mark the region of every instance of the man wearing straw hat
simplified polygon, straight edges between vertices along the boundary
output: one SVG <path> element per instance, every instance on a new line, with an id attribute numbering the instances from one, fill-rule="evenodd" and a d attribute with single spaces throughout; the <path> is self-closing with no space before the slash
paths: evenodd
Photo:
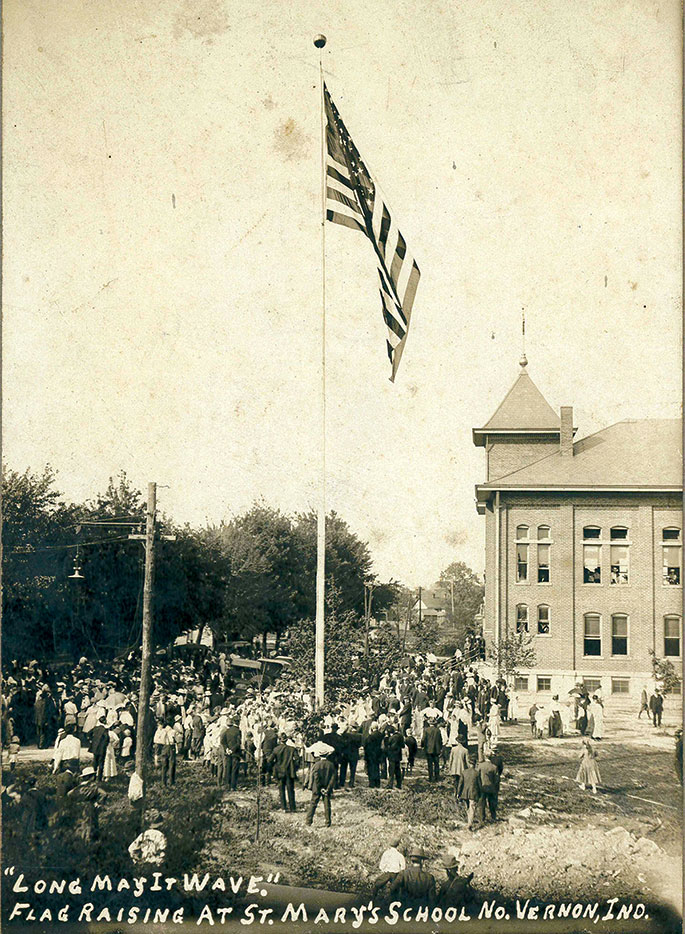
<path id="1" fill-rule="evenodd" d="M 306 824 L 311 825 L 319 801 L 323 798 L 325 820 L 327 826 L 331 826 L 331 800 L 333 789 L 336 783 L 336 769 L 330 758 L 336 752 L 331 746 L 319 741 L 312 746 L 309 751 L 315 756 L 315 763 L 312 769 L 311 777 L 312 795 L 306 814 Z"/>

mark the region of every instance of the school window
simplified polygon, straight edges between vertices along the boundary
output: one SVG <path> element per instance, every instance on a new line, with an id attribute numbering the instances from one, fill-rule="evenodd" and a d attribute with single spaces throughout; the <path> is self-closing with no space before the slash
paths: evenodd
<path id="1" fill-rule="evenodd" d="M 664 528 L 662 534 L 663 576 L 663 581 L 664 585 L 673 585 L 677 586 L 681 584 L 681 549 L 680 540 L 681 530 L 678 528 Z"/>
<path id="2" fill-rule="evenodd" d="M 541 525 L 537 527 L 537 562 L 538 566 L 537 573 L 537 577 L 538 583 L 550 583 L 551 527 L 547 525 Z"/>
<path id="3" fill-rule="evenodd" d="M 611 694 L 630 694 L 630 679 L 626 678 L 611 678 Z"/>
<path id="4" fill-rule="evenodd" d="M 539 635 L 550 635 L 550 609 L 548 605 L 540 605 L 537 609 L 537 631 Z"/>
<path id="5" fill-rule="evenodd" d="M 519 525 L 516 530 L 516 582 L 528 582 L 529 547 L 528 541 L 529 537 L 529 527 L 525 525 Z"/>
<path id="6" fill-rule="evenodd" d="M 514 680 L 514 690 L 516 691 L 527 692 L 529 688 L 529 681 L 528 677 L 524 676 L 516 676 Z"/>
<path id="7" fill-rule="evenodd" d="M 627 656 L 628 652 L 628 619 L 626 615 L 617 614 L 612 616 L 612 656 Z"/>
<path id="8" fill-rule="evenodd" d="M 584 572 L 583 582 L 587 584 L 601 584 L 601 546 L 583 544 L 583 550 Z"/>
<path id="9" fill-rule="evenodd" d="M 601 686 L 601 679 L 596 677 L 584 677 L 583 680 L 583 684 L 588 693 L 591 695 L 595 693 L 600 690 Z"/>
<path id="10" fill-rule="evenodd" d="M 527 605 L 519 604 L 516 609 L 516 633 L 527 633 L 529 630 L 528 607 Z"/>
<path id="11" fill-rule="evenodd" d="M 537 692 L 547 692 L 551 691 L 551 676 L 537 676 Z"/>
<path id="12" fill-rule="evenodd" d="M 583 653 L 585 657 L 594 656 L 601 656 L 601 617 L 597 614 L 586 614 L 584 618 L 584 649 Z"/>
<path id="13" fill-rule="evenodd" d="M 611 584 L 627 584 L 629 579 L 628 560 L 628 547 L 611 545 L 610 548 L 611 572 Z"/>
<path id="14" fill-rule="evenodd" d="M 664 688 L 664 694 L 682 694 L 682 682 L 680 679 L 676 679 L 677 683 L 670 686 Z"/>
<path id="15" fill-rule="evenodd" d="M 680 657 L 681 653 L 680 643 L 681 641 L 681 620 L 679 616 L 666 616 L 664 619 L 664 655 L 672 657 Z"/>
<path id="16" fill-rule="evenodd" d="M 583 582 L 587 584 L 601 584 L 601 545 L 597 543 L 601 536 L 601 528 L 597 526 L 585 526 L 583 529 L 583 559 L 584 565 L 583 578 Z"/>

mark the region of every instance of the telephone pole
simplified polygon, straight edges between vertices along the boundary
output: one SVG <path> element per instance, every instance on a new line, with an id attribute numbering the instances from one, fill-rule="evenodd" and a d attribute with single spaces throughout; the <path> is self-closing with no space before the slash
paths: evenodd
<path id="1" fill-rule="evenodd" d="M 151 660 L 152 604 L 155 561 L 156 483 L 152 482 L 148 484 L 148 492 L 146 518 L 144 586 L 143 591 L 141 673 L 139 695 L 138 718 L 136 740 L 135 770 L 140 779 L 144 781 L 145 725 L 150 696 Z"/>

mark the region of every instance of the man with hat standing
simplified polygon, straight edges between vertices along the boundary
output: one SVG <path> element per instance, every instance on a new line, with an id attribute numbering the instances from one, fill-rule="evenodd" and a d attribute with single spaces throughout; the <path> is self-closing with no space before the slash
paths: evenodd
<path id="1" fill-rule="evenodd" d="M 465 802 L 467 809 L 467 825 L 469 831 L 473 831 L 473 823 L 475 815 L 476 807 L 481 797 L 481 785 L 480 776 L 475 766 L 475 760 L 470 756 L 468 766 L 459 778 L 459 783 L 457 789 L 457 798 Z"/>
<path id="2" fill-rule="evenodd" d="M 296 812 L 296 807 L 294 783 L 300 763 L 300 757 L 296 746 L 289 741 L 286 733 L 280 733 L 279 741 L 270 756 L 273 767 L 274 775 L 279 784 L 279 792 L 281 808 L 285 811 Z"/>
<path id="3" fill-rule="evenodd" d="M 434 718 L 428 718 L 428 725 L 424 728 L 423 739 L 423 746 L 425 751 L 428 769 L 428 778 L 430 782 L 435 782 L 439 780 L 439 760 L 443 745 L 442 736 L 440 729 L 436 724 Z"/>
<path id="4" fill-rule="evenodd" d="M 311 825 L 319 802 L 323 797 L 324 813 L 327 826 L 331 826 L 332 819 L 331 808 L 331 796 L 336 783 L 337 771 L 331 760 L 335 750 L 323 743 L 315 743 L 309 750 L 317 758 L 312 769 L 311 778 L 312 796 L 306 814 L 306 824 Z"/>
<path id="5" fill-rule="evenodd" d="M 409 855 L 410 865 L 404 870 L 398 873 L 390 888 L 390 897 L 396 896 L 403 904 L 419 902 L 429 906 L 435 905 L 436 885 L 434 876 L 423 869 L 423 863 L 428 857 L 420 846 L 413 846 L 410 850 Z"/>
<path id="6" fill-rule="evenodd" d="M 226 783 L 232 791 L 237 790 L 238 774 L 242 755 L 241 732 L 239 727 L 241 719 L 237 716 L 233 716 L 229 726 L 220 734 L 219 741 L 227 758 L 226 771 Z"/>
<path id="7" fill-rule="evenodd" d="M 105 757 L 109 741 L 109 735 L 104 723 L 106 715 L 105 708 L 100 708 L 97 715 L 98 721 L 91 731 L 91 751 L 93 755 L 93 764 L 96 777 L 98 781 L 102 779 Z"/>

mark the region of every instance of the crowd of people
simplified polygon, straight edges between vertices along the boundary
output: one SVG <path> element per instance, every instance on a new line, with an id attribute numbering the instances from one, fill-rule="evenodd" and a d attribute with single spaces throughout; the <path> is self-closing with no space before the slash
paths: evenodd
<path id="1" fill-rule="evenodd" d="M 504 770 L 501 739 L 502 724 L 519 720 L 519 697 L 502 678 L 487 680 L 472 660 L 456 659 L 448 666 L 429 656 L 410 657 L 395 670 L 386 670 L 379 683 L 331 708 L 324 718 L 315 716 L 313 695 L 306 685 L 286 676 L 272 685 L 255 685 L 237 691 L 228 656 L 221 654 L 197 660 L 161 658 L 153 665 L 150 701 L 145 717 L 146 755 L 165 786 L 174 786 L 178 759 L 196 762 L 203 775 L 229 793 L 236 791 L 243 780 L 277 786 L 279 806 L 289 814 L 298 811 L 297 781 L 312 792 L 303 817 L 311 825 L 321 803 L 324 824 L 331 826 L 333 792 L 353 790 L 358 782 L 361 761 L 369 788 L 400 789 L 415 773 L 420 749 L 427 766 L 421 777 L 450 789 L 470 831 L 498 817 L 499 793 Z M 22 745 L 35 743 L 39 748 L 53 747 L 50 763 L 58 801 L 79 800 L 83 816 L 78 829 L 87 840 L 97 836 L 97 811 L 108 782 L 122 774 L 133 780 L 138 716 L 138 660 L 133 654 L 108 665 L 81 658 L 74 667 L 57 672 L 34 661 L 24 665 L 15 662 L 3 673 L 2 740 L 10 772 Z M 582 751 L 576 782 L 595 793 L 600 783 L 596 745 L 604 736 L 604 710 L 601 692 L 591 694 L 579 683 L 562 702 L 556 694 L 547 705 L 533 704 L 529 712 L 531 735 L 537 739 L 580 734 Z M 642 703 L 653 723 L 660 721 L 663 702 L 658 689 Z"/>

